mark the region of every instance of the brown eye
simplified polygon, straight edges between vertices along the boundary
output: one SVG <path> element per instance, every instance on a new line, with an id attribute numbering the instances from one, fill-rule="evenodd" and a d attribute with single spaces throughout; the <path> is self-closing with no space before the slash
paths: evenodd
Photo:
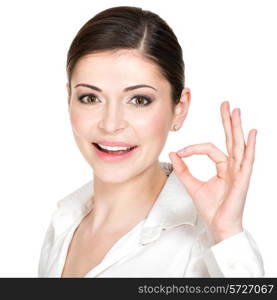
<path id="1" fill-rule="evenodd" d="M 147 97 L 138 95 L 138 96 L 133 97 L 131 101 L 133 101 L 135 98 L 135 106 L 143 106 L 141 107 L 149 105 L 152 101 L 153 100 L 151 100 Z"/>
<path id="2" fill-rule="evenodd" d="M 85 95 L 80 95 L 82 96 L 78 97 L 78 100 L 82 103 L 88 104 L 89 103 L 95 103 L 95 99 L 97 99 L 96 95 L 92 94 L 87 94 Z M 87 100 L 85 101 L 82 99 L 87 98 Z"/>

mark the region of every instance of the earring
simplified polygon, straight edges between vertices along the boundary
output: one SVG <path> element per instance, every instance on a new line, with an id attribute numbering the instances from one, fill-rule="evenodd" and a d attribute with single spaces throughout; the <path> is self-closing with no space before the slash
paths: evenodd
<path id="1" fill-rule="evenodd" d="M 176 123 L 173 127 L 173 130 L 176 131 L 180 128 L 179 127 Z"/>

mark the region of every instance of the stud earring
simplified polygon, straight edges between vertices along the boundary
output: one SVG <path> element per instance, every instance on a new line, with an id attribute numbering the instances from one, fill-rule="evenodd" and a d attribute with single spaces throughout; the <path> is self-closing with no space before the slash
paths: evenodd
<path id="1" fill-rule="evenodd" d="M 180 128 L 179 127 L 176 123 L 173 127 L 173 130 L 176 131 Z"/>

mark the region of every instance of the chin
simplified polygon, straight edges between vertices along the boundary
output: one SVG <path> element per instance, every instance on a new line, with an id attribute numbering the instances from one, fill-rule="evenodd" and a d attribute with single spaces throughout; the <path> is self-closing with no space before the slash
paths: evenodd
<path id="1" fill-rule="evenodd" d="M 123 183 L 138 175 L 139 172 L 136 171 L 133 166 L 129 167 L 121 168 L 123 167 L 114 168 L 106 167 L 108 168 L 97 166 L 99 167 L 93 166 L 93 172 L 96 177 L 103 182 L 112 183 Z"/>

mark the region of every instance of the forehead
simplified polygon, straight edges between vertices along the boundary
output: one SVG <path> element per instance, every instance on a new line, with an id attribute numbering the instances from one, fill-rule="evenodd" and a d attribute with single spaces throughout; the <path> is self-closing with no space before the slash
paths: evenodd
<path id="1" fill-rule="evenodd" d="M 89 83 L 93 81 L 93 83 L 100 82 L 103 84 L 117 83 L 121 85 L 126 85 L 132 83 L 136 84 L 139 83 L 151 83 L 154 85 L 162 87 L 168 87 L 169 84 L 160 71 L 157 65 L 144 57 L 135 49 L 120 49 L 122 50 L 100 52 L 88 54 L 80 58 L 76 64 L 72 76 L 72 82 L 75 83 L 83 81 Z"/>

